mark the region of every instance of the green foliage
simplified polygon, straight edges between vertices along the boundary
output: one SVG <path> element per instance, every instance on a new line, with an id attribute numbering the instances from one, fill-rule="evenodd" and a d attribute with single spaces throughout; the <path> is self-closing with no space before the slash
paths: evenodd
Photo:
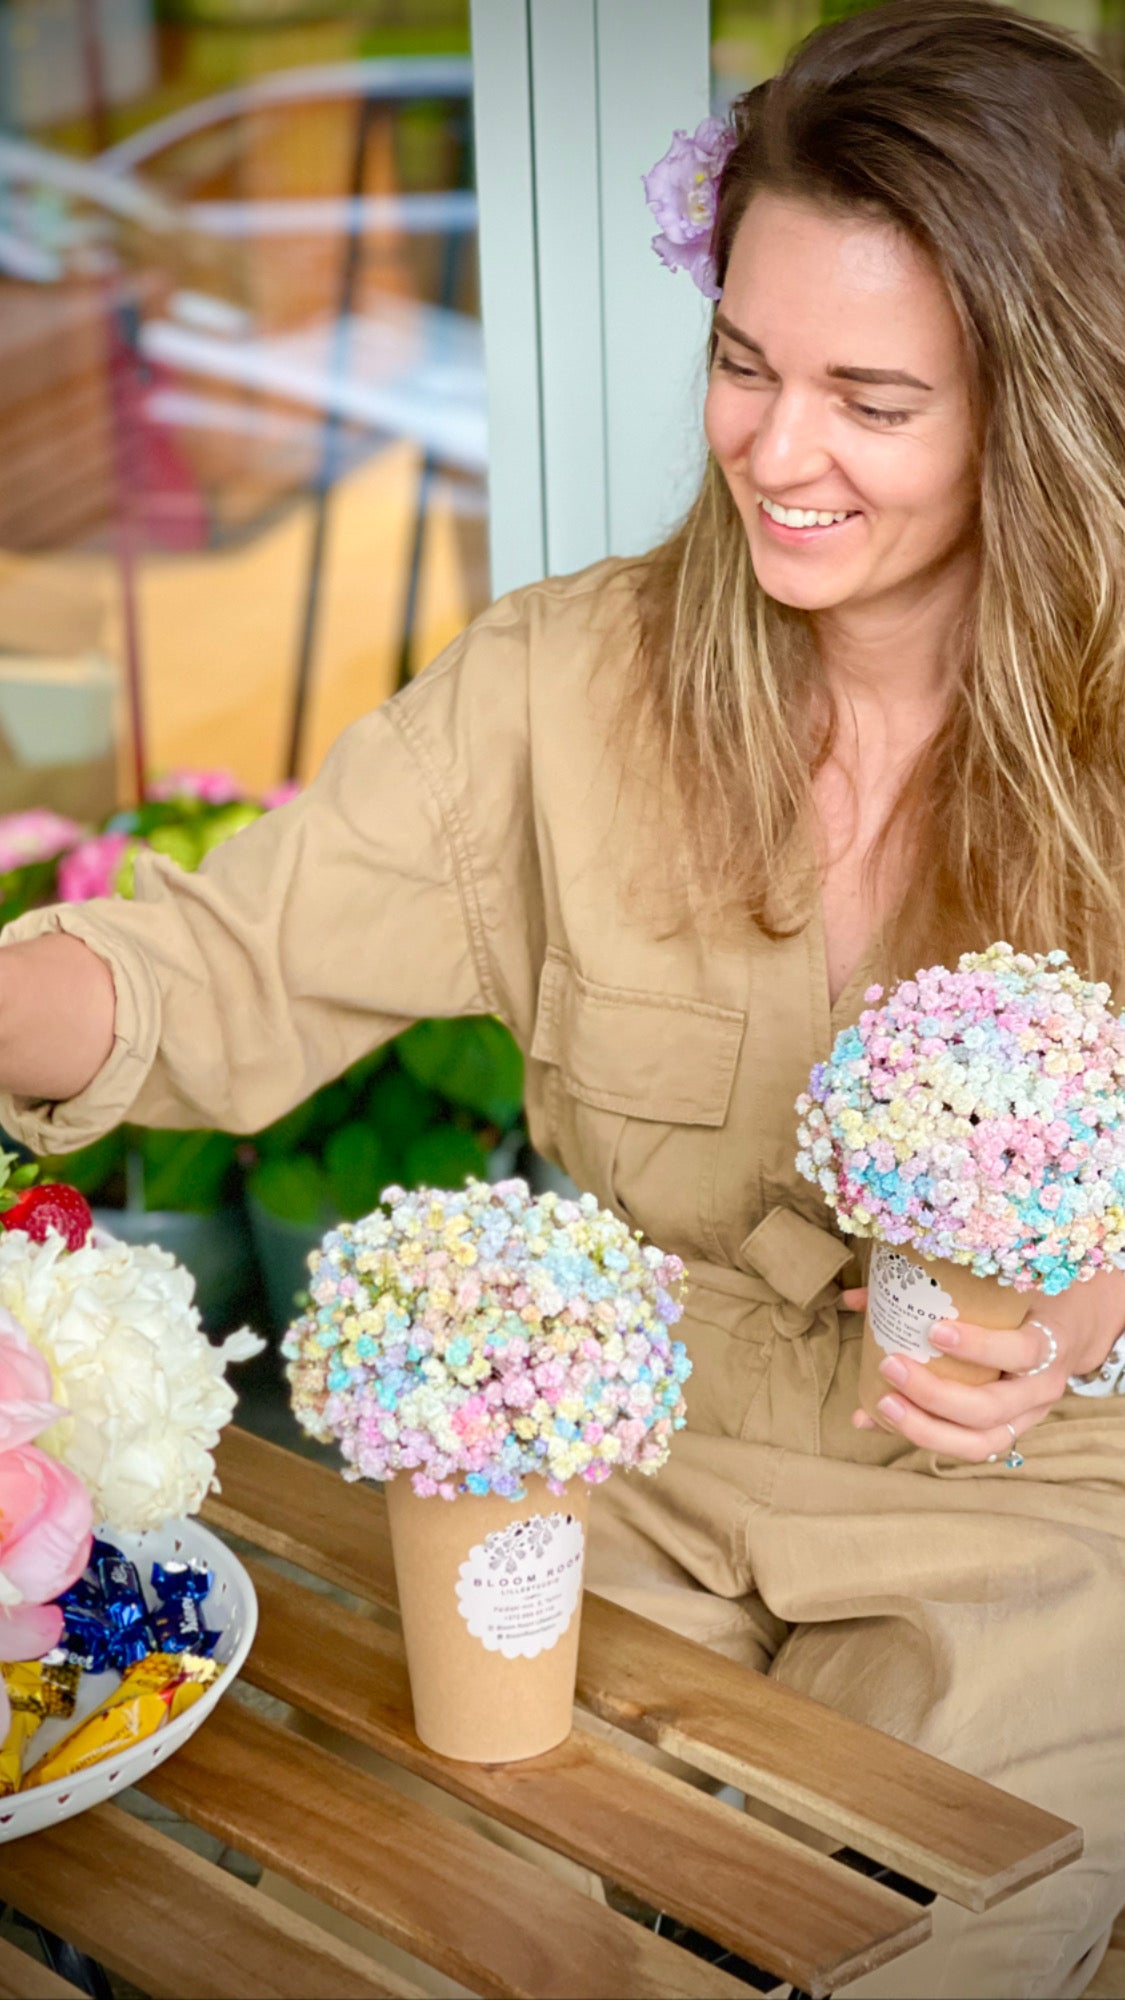
<path id="1" fill-rule="evenodd" d="M 173 1210 L 213 1214 L 232 1193 L 236 1162 L 236 1140 L 229 1135 L 215 1131 L 133 1130 L 129 1134 L 139 1151 L 143 1166 L 144 1205 L 150 1211 Z"/>
<path id="2" fill-rule="evenodd" d="M 465 1107 L 505 1131 L 518 1119 L 523 1099 L 524 1080 L 522 1055 L 507 1030 L 493 1017 L 451 1020 L 426 1020 L 417 1023 L 397 1039 L 398 1056 L 408 1073 L 453 1104 Z"/>
<path id="3" fill-rule="evenodd" d="M 408 1147 L 406 1170 L 399 1178 L 404 1186 L 460 1187 L 468 1174 L 481 1179 L 487 1177 L 488 1153 L 477 1135 L 451 1124 L 432 1127 L 418 1134 Z"/>
<path id="4" fill-rule="evenodd" d="M 371 1211 L 387 1184 L 458 1186 L 469 1175 L 485 1177 L 493 1147 L 520 1121 L 524 1065 L 517 1046 L 499 1021 L 476 1019 L 420 1021 L 251 1140 L 256 1161 L 247 1180 L 251 1194 L 275 1217 L 299 1226 L 322 1227 L 332 1219 L 354 1219 Z"/>
<path id="5" fill-rule="evenodd" d="M 330 1187 L 325 1169 L 314 1159 L 304 1154 L 297 1154 L 289 1158 L 276 1158 L 264 1161 L 251 1172 L 248 1184 L 251 1193 L 271 1214 L 296 1225 L 322 1229 L 332 1221 Z"/>
<path id="6" fill-rule="evenodd" d="M 125 1127 L 118 1127 L 99 1140 L 80 1150 L 60 1156 L 43 1156 L 39 1162 L 43 1180 L 64 1180 L 73 1185 L 93 1204 L 104 1199 L 118 1181 L 123 1196 L 126 1147 Z"/>
<path id="7" fill-rule="evenodd" d="M 53 892 L 58 861 L 56 857 L 45 861 L 28 863 L 0 874 L 0 927 L 49 900 Z"/>
<path id="8" fill-rule="evenodd" d="M 43 1180 L 62 1179 L 77 1187 L 92 1204 L 119 1206 L 126 1204 L 126 1158 L 132 1153 L 140 1168 L 138 1179 L 145 1210 L 212 1214 L 237 1195 L 237 1141 L 230 1135 L 213 1131 L 154 1130 L 122 1125 L 89 1146 L 67 1155 L 43 1158 L 38 1162 Z"/>
<path id="9" fill-rule="evenodd" d="M 341 1218 L 352 1220 L 369 1213 L 377 1205 L 382 1190 L 394 1177 L 390 1152 L 381 1135 L 371 1123 L 351 1122 L 332 1133 L 325 1146 L 324 1161 L 333 1209 Z"/>

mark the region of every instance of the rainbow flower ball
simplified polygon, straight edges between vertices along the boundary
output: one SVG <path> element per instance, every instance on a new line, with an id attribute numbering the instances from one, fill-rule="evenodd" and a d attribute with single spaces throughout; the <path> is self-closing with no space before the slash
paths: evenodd
<path id="1" fill-rule="evenodd" d="M 807 1091 L 798 1100 L 798 1169 L 820 1189 L 845 1231 L 911 1246 L 924 1258 L 950 1260 L 1018 1289 L 1054 1294 L 1110 1265 L 1125 1266 L 1125 1022 L 1108 1008 L 1109 987 L 1084 981 L 1061 950 L 1034 957 L 998 942 L 983 953 L 962 955 L 955 971 L 933 965 L 887 993 L 873 986 L 858 1024 L 841 1031 L 826 1062 L 814 1066 Z"/>
<path id="2" fill-rule="evenodd" d="M 331 1230 L 310 1258 L 310 1305 L 282 1341 L 295 1414 L 311 1437 L 340 1443 L 347 1478 L 384 1480 L 407 1471 L 418 1494 L 452 1499 L 462 1493 L 522 1498 L 527 1474 L 540 1474 L 554 1494 L 575 1478 L 599 1484 L 615 1469 L 658 1470 L 685 1415 L 682 1385 L 691 1370 L 685 1347 L 670 1334 L 682 1314 L 683 1262 L 644 1242 L 589 1193 L 572 1202 L 549 1192 L 536 1199 L 521 1179 L 489 1184 L 471 1180 L 461 1190 L 387 1188 L 375 1213 Z"/>

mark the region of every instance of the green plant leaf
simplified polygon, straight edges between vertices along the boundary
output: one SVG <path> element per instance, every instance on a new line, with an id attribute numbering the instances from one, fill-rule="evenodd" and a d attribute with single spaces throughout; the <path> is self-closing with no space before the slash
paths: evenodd
<path id="1" fill-rule="evenodd" d="M 419 1021 L 399 1037 L 395 1045 L 401 1063 L 411 1076 L 450 1102 L 470 1110 L 504 1130 L 514 1124 L 522 1109 L 524 1082 L 522 1055 L 509 1032 L 493 1016 L 460 1019 Z"/>
<path id="2" fill-rule="evenodd" d="M 145 1209 L 150 1210 L 172 1210 L 211 1214 L 223 1204 L 236 1158 L 236 1140 L 229 1135 L 213 1131 L 188 1131 L 144 1130 L 129 1134 L 140 1150 L 144 1166 Z"/>
<path id="3" fill-rule="evenodd" d="M 405 1170 L 409 1147 L 418 1136 L 444 1115 L 444 1108 L 436 1095 L 424 1088 L 403 1070 L 397 1062 L 379 1073 L 372 1086 L 367 1100 L 367 1119 L 382 1141 L 387 1158 L 390 1178 L 400 1177 Z"/>
<path id="4" fill-rule="evenodd" d="M 39 1164 L 43 1180 L 63 1180 L 74 1186 L 92 1203 L 105 1198 L 110 1183 L 123 1173 L 126 1148 L 124 1128 L 119 1126 L 90 1145 L 67 1155 L 40 1157 Z"/>
<path id="5" fill-rule="evenodd" d="M 368 1124 L 356 1121 L 343 1127 L 329 1137 L 325 1150 L 325 1160 L 335 1208 L 343 1218 L 353 1220 L 368 1214 L 377 1206 L 383 1189 L 393 1178 L 388 1154 L 377 1132 Z"/>
<path id="6" fill-rule="evenodd" d="M 321 1117 L 320 1101 L 322 1093 L 317 1092 L 254 1136 L 250 1142 L 263 1160 L 286 1156 L 301 1147 L 312 1137 Z"/>
<path id="7" fill-rule="evenodd" d="M 44 861 L 33 862 L 0 874 L 0 928 L 29 910 L 55 899 L 58 863 L 63 857 L 59 855 Z"/>
<path id="8" fill-rule="evenodd" d="M 394 1043 L 390 1042 L 382 1045 L 357 1061 L 346 1071 L 342 1080 L 358 1098 L 362 1097 L 373 1077 L 389 1063 L 394 1061 Z"/>
<path id="9" fill-rule="evenodd" d="M 287 1159 L 271 1159 L 262 1162 L 249 1176 L 248 1186 L 251 1193 L 270 1213 L 282 1220 L 302 1226 L 327 1227 L 334 1218 L 331 1188 L 327 1173 L 315 1160 L 304 1154 Z"/>
<path id="10" fill-rule="evenodd" d="M 263 808 L 253 801 L 236 801 L 216 810 L 205 821 L 201 830 L 200 858 L 263 816 Z"/>
<path id="11" fill-rule="evenodd" d="M 149 843 L 154 850 L 170 858 L 186 871 L 193 872 L 197 867 L 204 851 L 199 828 L 178 824 L 155 827 L 148 837 Z"/>
<path id="12" fill-rule="evenodd" d="M 460 1188 L 468 1175 L 483 1179 L 487 1176 L 488 1155 L 474 1135 L 451 1124 L 444 1124 L 422 1131 L 408 1147 L 402 1179 L 407 1187 L 428 1186 Z"/>

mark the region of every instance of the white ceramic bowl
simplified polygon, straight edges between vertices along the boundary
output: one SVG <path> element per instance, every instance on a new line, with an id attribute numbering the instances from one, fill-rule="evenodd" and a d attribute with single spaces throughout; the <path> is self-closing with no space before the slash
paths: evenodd
<path id="1" fill-rule="evenodd" d="M 157 1530 L 131 1535 L 100 1527 L 96 1534 L 120 1548 L 136 1565 L 150 1602 L 154 1601 L 149 1581 L 153 1562 L 203 1560 L 214 1576 L 214 1585 L 204 1607 L 205 1625 L 221 1632 L 212 1656 L 223 1664 L 224 1671 L 193 1705 L 150 1737 L 76 1775 L 0 1798 L 0 1842 L 12 1840 L 77 1814 L 137 1782 L 184 1743 L 202 1723 L 234 1679 L 249 1651 L 257 1627 L 257 1600 L 248 1572 L 223 1542 L 195 1520 L 176 1519 Z M 38 1760 L 61 1736 L 101 1705 L 119 1682 L 118 1674 L 83 1675 L 73 1718 L 48 1720 L 34 1736 L 26 1754 L 29 1762 Z"/>

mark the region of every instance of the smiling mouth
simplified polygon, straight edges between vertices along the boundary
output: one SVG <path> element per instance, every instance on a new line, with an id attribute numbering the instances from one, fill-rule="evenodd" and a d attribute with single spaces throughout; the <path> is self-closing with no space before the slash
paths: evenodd
<path id="1" fill-rule="evenodd" d="M 857 510 L 838 510 L 785 508 L 759 494 L 755 497 L 759 511 L 774 530 L 786 539 L 807 540 L 837 530 L 860 516 Z"/>

